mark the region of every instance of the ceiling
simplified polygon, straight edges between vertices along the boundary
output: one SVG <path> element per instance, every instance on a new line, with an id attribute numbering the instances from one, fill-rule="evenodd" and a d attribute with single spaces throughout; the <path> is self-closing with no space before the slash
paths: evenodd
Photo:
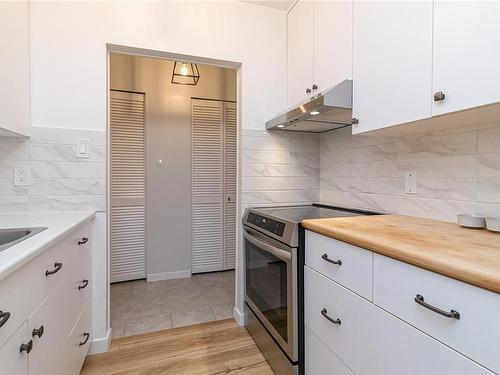
<path id="1" fill-rule="evenodd" d="M 267 7 L 281 10 L 286 11 L 287 11 L 294 2 L 294 0 L 240 0 L 240 1 L 253 4 Z"/>

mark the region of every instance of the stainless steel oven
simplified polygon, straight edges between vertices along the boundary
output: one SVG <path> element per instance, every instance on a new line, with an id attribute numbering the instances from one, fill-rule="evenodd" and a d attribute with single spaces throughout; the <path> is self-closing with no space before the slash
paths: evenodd
<path id="1" fill-rule="evenodd" d="M 296 362 L 298 358 L 297 319 L 297 301 L 296 297 L 297 283 L 297 248 L 288 246 L 246 226 L 243 231 L 245 240 L 246 282 L 246 302 L 256 316 L 291 362 Z"/>

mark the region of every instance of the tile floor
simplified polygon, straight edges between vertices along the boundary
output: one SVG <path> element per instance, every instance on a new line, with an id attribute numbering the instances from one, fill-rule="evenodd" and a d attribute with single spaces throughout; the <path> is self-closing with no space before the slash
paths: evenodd
<path id="1" fill-rule="evenodd" d="M 150 282 L 142 280 L 111 284 L 111 319 L 112 337 L 115 338 L 183 326 L 230 318 L 233 316 L 235 281 L 234 271 L 210 273 L 194 275 L 190 278 Z"/>

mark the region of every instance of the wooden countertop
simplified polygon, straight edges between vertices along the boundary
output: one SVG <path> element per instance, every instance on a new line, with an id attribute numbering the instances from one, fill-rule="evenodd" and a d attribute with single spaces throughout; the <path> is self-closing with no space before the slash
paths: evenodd
<path id="1" fill-rule="evenodd" d="M 483 230 L 462 228 L 457 224 L 408 216 L 392 215 L 377 215 L 375 216 L 365 216 L 304 220 L 302 224 L 304 228 L 372 251 L 393 258 L 478 286 L 495 292 L 500 293 L 500 234 L 493 233 Z"/>

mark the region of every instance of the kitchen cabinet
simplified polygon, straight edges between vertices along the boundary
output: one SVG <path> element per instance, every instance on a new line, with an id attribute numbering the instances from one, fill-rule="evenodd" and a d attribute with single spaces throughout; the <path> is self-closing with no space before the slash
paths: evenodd
<path id="1" fill-rule="evenodd" d="M 353 116 L 357 121 L 353 127 L 353 134 L 360 133 L 431 117 L 432 38 L 432 18 L 433 6 L 431 1 L 411 2 L 388 2 L 354 1 L 353 14 Z"/>
<path id="2" fill-rule="evenodd" d="M 500 101 L 500 93 L 498 89 L 500 85 L 500 51 L 498 47 L 498 42 L 500 38 L 500 3 L 484 1 L 451 1 L 434 1 L 434 8 L 433 65 L 432 86 L 433 93 L 442 92 L 444 96 L 443 100 L 432 101 L 432 115 L 438 115 L 493 103 Z"/>
<path id="3" fill-rule="evenodd" d="M 0 48 L 2 55 L 0 62 L 0 100 L 2 107 L 0 114 L 0 135 L 29 135 L 30 127 L 30 84 L 29 39 L 29 1 L 5 1 L 0 3 L 0 39 Z"/>
<path id="4" fill-rule="evenodd" d="M 288 107 L 294 105 L 324 90 L 352 77 L 352 1 L 317 1 L 299 0 L 288 13 L 287 26 L 287 96 Z"/>
<path id="5" fill-rule="evenodd" d="M 0 349 L 0 374 L 17 375 L 27 375 L 28 367 L 27 359 L 28 355 L 27 350 L 29 350 L 30 340 L 28 337 L 27 324 L 25 321 L 14 334 Z M 21 347 L 23 347 L 24 351 L 21 351 Z"/>

